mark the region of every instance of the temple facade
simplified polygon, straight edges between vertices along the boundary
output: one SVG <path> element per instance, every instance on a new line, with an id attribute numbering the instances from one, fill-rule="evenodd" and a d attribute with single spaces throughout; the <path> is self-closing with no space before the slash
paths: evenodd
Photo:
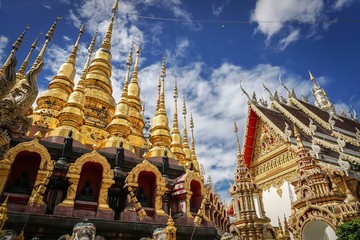
<path id="1" fill-rule="evenodd" d="M 82 25 L 72 51 L 48 85 L 48 89 L 38 96 L 37 78 L 44 64 L 43 57 L 55 31 L 60 18 L 56 18 L 45 37 L 45 41 L 33 64 L 28 68 L 30 58 L 38 43 L 38 38 L 34 41 L 27 56 L 18 69 L 15 54 L 20 48 L 26 33 L 27 28 L 15 42 L 9 55 L 0 70 L 0 202 L 0 238 L 13 239 L 170 239 L 269 239 L 336 239 L 335 230 L 340 224 L 360 217 L 360 171 L 360 124 L 354 111 L 347 115 L 342 111 L 337 112 L 327 95 L 310 72 L 310 78 L 313 83 L 314 104 L 309 103 L 306 97 L 298 98 L 294 90 L 290 90 L 283 84 L 288 94 L 287 99 L 263 86 L 269 94 L 269 103 L 262 98 L 258 100 L 255 93 L 251 96 L 241 87 L 248 100 L 244 142 L 241 148 L 238 136 L 238 129 L 235 122 L 237 154 L 234 158 L 236 169 L 229 189 L 230 203 L 227 207 L 213 188 L 211 179 L 206 180 L 197 158 L 194 131 L 196 120 L 188 111 L 184 97 L 182 105 L 183 130 L 179 130 L 178 101 L 178 88 L 175 80 L 173 94 L 175 111 L 172 125 L 170 126 L 165 105 L 166 59 L 162 59 L 157 95 L 156 110 L 147 133 L 141 96 L 141 80 L 138 76 L 141 45 L 131 47 L 126 63 L 126 72 L 121 96 L 113 96 L 112 82 L 111 41 L 118 5 L 116 0 L 106 33 L 100 47 L 95 46 L 96 33 L 89 45 L 87 58 L 80 77 L 75 85 L 76 61 L 80 42 L 86 26 Z M 279 195 L 285 198 L 292 197 L 288 217 L 279 216 L 278 225 L 272 226 L 263 201 L 264 191 L 275 187 Z M 291 185 L 290 196 L 284 196 L 281 191 L 284 183 Z M 279 202 L 270 207 L 275 209 Z"/>

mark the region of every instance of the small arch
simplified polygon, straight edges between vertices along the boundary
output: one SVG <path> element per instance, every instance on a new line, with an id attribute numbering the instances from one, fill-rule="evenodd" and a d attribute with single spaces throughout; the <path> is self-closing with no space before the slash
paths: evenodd
<path id="1" fill-rule="evenodd" d="M 156 189 L 156 176 L 153 172 L 149 171 L 143 171 L 139 173 L 138 183 L 137 198 L 140 203 L 143 207 L 153 208 L 155 207 Z"/>
<path id="2" fill-rule="evenodd" d="M 88 201 L 93 202 L 97 202 L 98 200 L 101 187 L 103 168 L 103 167 L 100 163 L 94 162 L 88 162 L 84 163 L 81 170 L 80 177 L 77 190 L 76 199 L 77 200 Z"/>
<path id="3" fill-rule="evenodd" d="M 8 178 L 5 189 L 5 192 L 12 193 L 16 193 L 21 194 L 30 195 L 35 183 L 38 171 L 40 166 L 41 161 L 41 157 L 37 152 L 22 151 L 17 154 L 11 166 L 10 172 Z"/>
<path id="4" fill-rule="evenodd" d="M 194 213 L 197 213 L 201 205 L 202 199 L 203 198 L 201 194 L 201 185 L 198 181 L 194 180 L 192 180 L 190 184 L 190 190 L 192 193 L 192 195 L 190 199 L 190 211 Z"/>

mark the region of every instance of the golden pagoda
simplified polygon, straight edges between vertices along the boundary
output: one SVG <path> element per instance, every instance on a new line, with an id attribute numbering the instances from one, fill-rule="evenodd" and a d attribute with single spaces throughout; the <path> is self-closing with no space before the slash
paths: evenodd
<path id="1" fill-rule="evenodd" d="M 111 55 L 111 42 L 114 20 L 115 22 L 115 17 L 118 10 L 118 0 L 116 0 L 112 9 L 112 16 L 107 31 L 100 47 L 96 52 L 93 60 L 90 65 L 86 76 L 85 83 L 86 88 L 85 91 L 85 124 L 81 127 L 81 131 L 85 138 L 86 144 L 91 146 L 98 142 L 107 138 L 109 134 L 106 129 L 107 126 L 110 122 L 114 114 L 116 103 L 112 95 L 112 89 L 111 76 L 112 72 Z"/>
<path id="2" fill-rule="evenodd" d="M 118 147 L 121 142 L 124 148 L 134 153 L 133 145 L 129 144 L 128 139 L 132 131 L 131 125 L 130 123 L 128 113 L 129 115 L 128 94 L 128 85 L 130 73 L 130 68 L 132 64 L 132 54 L 133 46 L 132 46 L 128 56 L 127 64 L 127 68 L 126 75 L 120 101 L 118 103 L 115 110 L 115 113 L 110 123 L 107 128 L 107 130 L 110 134 L 109 137 L 100 144 L 100 148 Z"/>
<path id="3" fill-rule="evenodd" d="M 162 63 L 160 78 L 161 76 L 161 89 L 160 94 L 158 97 L 159 103 L 159 107 L 155 114 L 154 118 L 152 119 L 150 133 L 150 138 L 151 146 L 147 154 L 147 158 L 155 157 L 159 157 L 163 156 L 163 152 L 166 150 L 170 158 L 174 157 L 172 152 L 170 150 L 170 145 L 172 141 L 168 124 L 168 120 L 166 112 L 165 101 L 165 81 L 166 73 L 165 60 L 164 56 Z"/>
<path id="4" fill-rule="evenodd" d="M 73 139 L 85 145 L 85 139 L 81 133 L 81 126 L 85 123 L 84 110 L 85 97 L 84 93 L 86 88 L 84 84 L 86 76 L 90 62 L 92 53 L 94 49 L 97 33 L 96 33 L 93 38 L 89 46 L 88 51 L 88 55 L 81 75 L 77 85 L 74 90 L 70 95 L 63 109 L 59 113 L 56 117 L 58 122 L 57 127 L 53 130 L 49 131 L 46 135 L 46 137 L 64 137 L 68 136 L 69 132 L 72 131 Z"/>
<path id="5" fill-rule="evenodd" d="M 33 120 L 38 126 L 45 127 L 50 130 L 55 128 L 59 122 L 56 117 L 58 113 L 62 110 L 64 106 L 67 102 L 69 97 L 73 90 L 74 84 L 74 79 L 76 71 L 75 67 L 76 61 L 76 57 L 81 37 L 85 30 L 85 24 L 83 24 L 80 29 L 78 37 L 75 44 L 69 57 L 65 63 L 61 65 L 57 73 L 50 82 L 48 86 L 48 90 L 44 91 L 39 97 L 36 101 L 37 106 L 34 111 L 32 115 L 30 116 Z M 29 136 L 33 136 L 37 130 L 33 130 Z"/>
<path id="6" fill-rule="evenodd" d="M 131 80 L 128 87 L 128 95 L 129 115 L 129 119 L 132 128 L 132 132 L 129 137 L 129 141 L 134 147 L 143 148 L 147 147 L 147 141 L 146 141 L 143 133 L 144 125 L 145 125 L 143 116 L 141 113 L 142 109 L 142 105 L 140 97 L 140 89 L 138 77 L 139 66 L 140 46 L 140 42 L 136 52 L 136 56 L 134 68 Z"/>

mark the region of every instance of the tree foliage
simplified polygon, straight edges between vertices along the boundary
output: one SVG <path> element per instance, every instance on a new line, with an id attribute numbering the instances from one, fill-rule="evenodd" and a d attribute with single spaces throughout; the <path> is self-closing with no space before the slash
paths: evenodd
<path id="1" fill-rule="evenodd" d="M 338 226 L 336 233 L 338 240 L 359 240 L 360 238 L 360 219 L 354 219 L 354 220 L 347 222 Z"/>

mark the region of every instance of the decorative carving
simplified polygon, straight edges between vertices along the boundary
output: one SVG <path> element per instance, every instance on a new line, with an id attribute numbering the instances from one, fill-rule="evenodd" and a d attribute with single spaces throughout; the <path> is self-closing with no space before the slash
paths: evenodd
<path id="1" fill-rule="evenodd" d="M 69 187 L 66 199 L 60 205 L 69 206 L 74 206 L 74 200 L 77 189 L 78 184 L 80 177 L 80 175 L 83 165 L 88 162 L 95 162 L 101 164 L 103 168 L 102 177 L 102 182 L 100 192 L 100 196 L 98 201 L 99 205 L 99 209 L 106 210 L 110 210 L 107 201 L 108 190 L 110 186 L 114 183 L 114 173 L 110 165 L 105 157 L 104 157 L 95 150 L 90 153 L 87 153 L 83 155 L 70 165 L 69 170 L 67 176 L 72 185 Z"/>
<path id="2" fill-rule="evenodd" d="M 137 164 L 131 171 L 125 180 L 125 183 L 129 186 L 134 187 L 138 187 L 138 178 L 140 173 L 144 171 L 154 173 L 156 177 L 156 194 L 155 201 L 156 213 L 159 215 L 167 215 L 162 208 L 162 197 L 167 189 L 166 186 L 166 180 L 161 174 L 161 173 L 157 167 L 152 164 L 145 158 L 142 163 Z"/>
<path id="3" fill-rule="evenodd" d="M 10 60 L 8 65 L 4 66 L 4 75 L 0 75 L 0 87 L 1 85 L 0 92 L 0 99 L 1 99 L 8 94 L 11 89 L 12 89 L 16 82 L 16 73 L 15 69 L 17 62 L 16 58 L 14 57 L 13 56 Z"/>
<path id="4" fill-rule="evenodd" d="M 43 66 L 42 60 L 36 67 L 29 70 L 24 78 L 18 82 L 15 86 L 0 102 L 1 108 L 5 109 L 5 113 L 11 112 L 21 116 L 25 114 L 32 105 L 37 97 L 38 91 L 37 82 L 36 84 L 37 77 Z"/>
<path id="5" fill-rule="evenodd" d="M 40 155 L 40 167 L 36 177 L 35 186 L 39 185 L 47 174 L 52 171 L 53 163 L 52 165 L 51 157 L 49 153 L 45 147 L 39 143 L 37 137 L 33 141 L 21 143 L 10 149 L 5 155 L 4 159 L 0 163 L 0 168 L 1 172 L 0 179 L 0 192 L 2 192 L 6 179 L 9 174 L 11 165 L 12 165 L 17 155 L 21 152 L 34 152 Z M 33 189 L 33 195 L 35 192 Z"/>

